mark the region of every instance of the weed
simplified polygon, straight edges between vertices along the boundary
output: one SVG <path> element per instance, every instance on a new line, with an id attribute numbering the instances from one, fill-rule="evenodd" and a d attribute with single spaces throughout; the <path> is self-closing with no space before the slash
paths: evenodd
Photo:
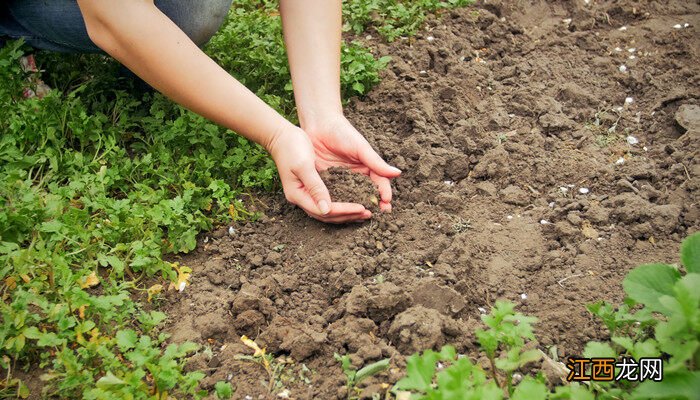
<path id="1" fill-rule="evenodd" d="M 343 9 L 344 29 L 359 34 L 371 27 L 375 29 L 385 38 L 389 41 L 415 34 L 425 20 L 429 13 L 434 13 L 441 9 L 461 7 L 471 4 L 473 0 L 450 0 L 446 1 L 434 0 L 401 1 L 395 0 L 345 0 Z"/>
<path id="2" fill-rule="evenodd" d="M 359 394 L 359 389 L 356 388 L 362 381 L 379 373 L 389 368 L 390 359 L 385 359 L 369 364 L 358 370 L 351 365 L 350 357 L 347 355 L 341 356 L 337 353 L 333 355 L 337 361 L 340 362 L 343 372 L 346 376 L 347 380 L 346 386 L 348 399 L 358 399 L 357 394 Z"/>
<path id="3" fill-rule="evenodd" d="M 468 219 L 464 219 L 461 217 L 456 217 L 452 225 L 452 228 L 455 233 L 462 233 L 472 228 L 471 221 Z"/>
<path id="4" fill-rule="evenodd" d="M 233 390 L 231 384 L 228 382 L 220 381 L 215 384 L 215 392 L 217 396 L 218 399 L 229 399 L 231 398 L 233 394 Z"/>
<path id="5" fill-rule="evenodd" d="M 255 351 L 252 356 L 244 355 L 238 355 L 236 359 L 251 361 L 256 363 L 262 366 L 268 375 L 268 383 L 267 387 L 268 393 L 272 394 L 276 390 L 282 388 L 282 383 L 280 378 L 284 369 L 284 363 L 278 362 L 273 354 L 267 353 L 265 349 L 260 347 L 252 340 L 243 335 L 240 340 L 248 347 Z"/>

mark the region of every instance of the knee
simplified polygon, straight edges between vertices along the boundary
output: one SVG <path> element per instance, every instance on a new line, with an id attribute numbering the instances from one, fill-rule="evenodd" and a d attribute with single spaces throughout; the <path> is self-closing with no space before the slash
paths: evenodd
<path id="1" fill-rule="evenodd" d="M 204 0 L 193 2 L 187 2 L 179 0 L 167 0 L 163 1 L 156 1 L 156 5 L 193 40 L 200 47 L 207 43 L 211 37 L 215 34 L 223 23 L 226 16 L 232 4 L 232 0 Z"/>

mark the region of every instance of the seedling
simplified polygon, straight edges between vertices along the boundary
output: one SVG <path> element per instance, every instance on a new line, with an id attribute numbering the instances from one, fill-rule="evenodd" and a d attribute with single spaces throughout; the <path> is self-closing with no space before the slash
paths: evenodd
<path id="1" fill-rule="evenodd" d="M 334 356 L 337 361 L 341 363 L 342 369 L 347 379 L 347 397 L 349 400 L 358 398 L 356 394 L 359 394 L 359 390 L 357 387 L 362 381 L 389 368 L 390 359 L 385 359 L 369 364 L 358 370 L 355 369 L 351 364 L 350 357 L 347 355 L 341 356 L 335 352 Z"/>
<path id="2" fill-rule="evenodd" d="M 280 376 L 284 369 L 283 363 L 279 363 L 272 354 L 267 353 L 265 348 L 260 348 L 255 342 L 244 335 L 241 337 L 241 341 L 248 347 L 255 351 L 252 356 L 246 355 L 237 355 L 236 358 L 242 360 L 252 361 L 262 366 L 268 375 L 267 391 L 271 394 L 275 390 L 281 386 Z"/>

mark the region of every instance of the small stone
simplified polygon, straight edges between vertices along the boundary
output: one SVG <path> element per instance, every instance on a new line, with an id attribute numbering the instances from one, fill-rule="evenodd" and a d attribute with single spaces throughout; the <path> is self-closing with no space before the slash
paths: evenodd
<path id="1" fill-rule="evenodd" d="M 627 143 L 631 145 L 635 145 L 639 143 L 639 140 L 635 137 L 631 135 L 628 135 L 626 139 Z"/>
<path id="2" fill-rule="evenodd" d="M 675 115 L 675 119 L 678 124 L 686 130 L 700 130 L 700 106 L 691 104 L 684 104 L 680 106 Z"/>
<path id="3" fill-rule="evenodd" d="M 228 231 L 229 236 L 234 236 L 236 232 L 234 228 L 231 226 L 229 226 Z"/>
<path id="4" fill-rule="evenodd" d="M 579 188 L 579 193 L 582 194 L 588 194 L 590 190 L 588 188 L 582 187 L 583 188 Z"/>
<path id="5" fill-rule="evenodd" d="M 625 100 L 625 104 L 628 105 L 633 103 L 634 101 L 635 100 L 631 97 L 627 97 Z"/>
<path id="6" fill-rule="evenodd" d="M 619 71 L 623 73 L 627 72 L 627 67 L 624 65 L 620 65 L 619 67 Z"/>
<path id="7" fill-rule="evenodd" d="M 673 26 L 673 28 L 677 29 L 681 29 L 684 27 L 680 24 L 677 24 Z"/>

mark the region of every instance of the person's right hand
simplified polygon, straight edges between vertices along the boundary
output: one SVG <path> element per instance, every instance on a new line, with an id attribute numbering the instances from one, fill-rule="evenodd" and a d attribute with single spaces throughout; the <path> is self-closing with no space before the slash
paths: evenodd
<path id="1" fill-rule="evenodd" d="M 306 133 L 301 129 L 290 124 L 290 126 L 282 130 L 272 139 L 267 147 L 277 166 L 286 199 L 301 208 L 310 216 L 320 221 L 328 223 L 342 223 L 366 220 L 371 217 L 372 213 L 360 204 L 332 202 L 328 191 L 318 172 L 316 164 L 316 155 L 312 144 Z"/>

